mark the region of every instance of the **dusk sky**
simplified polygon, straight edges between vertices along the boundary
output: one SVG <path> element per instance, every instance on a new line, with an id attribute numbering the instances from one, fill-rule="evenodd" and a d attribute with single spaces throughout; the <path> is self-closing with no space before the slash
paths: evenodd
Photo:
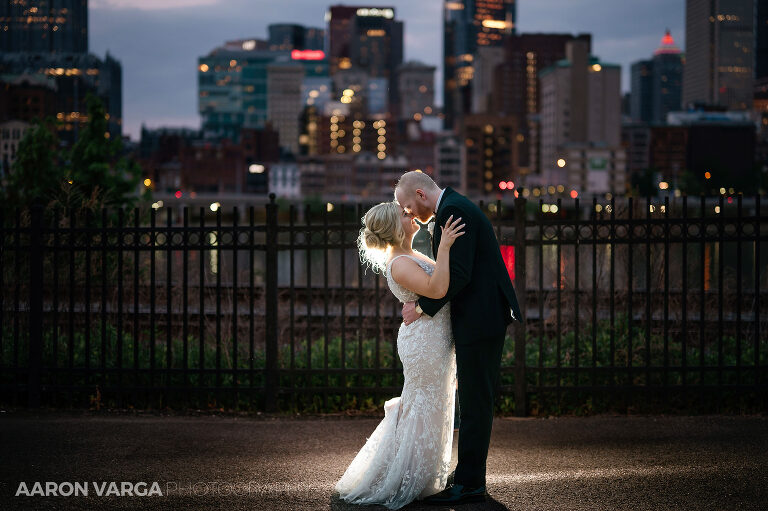
<path id="1" fill-rule="evenodd" d="M 314 0 L 90 0 L 90 51 L 102 57 L 108 51 L 123 65 L 123 97 L 124 133 L 138 141 L 142 123 L 149 127 L 170 126 L 200 127 L 200 119 L 197 110 L 197 58 L 206 54 L 226 40 L 245 38 L 266 38 L 268 24 L 286 22 L 319 27 L 324 26 L 324 15 L 331 2 Z M 619 64 L 623 67 L 623 90 L 629 90 L 629 65 L 636 60 L 648 58 L 658 46 L 665 29 L 669 28 L 678 46 L 684 50 L 685 0 L 519 0 L 517 8 L 517 33 L 542 32 L 591 33 L 593 37 L 593 53 L 604 61 Z M 395 7 L 397 18 L 405 22 L 405 58 L 439 66 L 436 81 L 437 103 L 441 104 L 442 16 L 442 0 L 395 0 L 382 2 L 344 2 L 348 5 L 383 5 Z"/>

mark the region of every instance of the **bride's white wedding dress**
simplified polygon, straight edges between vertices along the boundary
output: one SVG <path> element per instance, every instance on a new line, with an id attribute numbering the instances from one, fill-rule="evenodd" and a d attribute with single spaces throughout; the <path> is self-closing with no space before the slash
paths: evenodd
<path id="1" fill-rule="evenodd" d="M 450 472 L 453 431 L 456 363 L 450 319 L 450 308 L 447 303 L 434 317 L 424 316 L 409 325 L 402 324 L 398 332 L 397 347 L 404 374 L 404 385 L 401 396 L 390 399 L 384 405 L 385 416 L 359 452 L 335 487 L 344 501 L 356 504 L 380 504 L 392 509 L 398 509 L 417 499 L 424 498 L 444 489 Z M 435 264 L 414 256 L 397 256 L 387 265 L 386 274 L 390 290 L 403 303 L 417 299 L 418 295 L 404 288 L 392 279 L 389 271 L 392 263 L 398 257 L 411 257 L 431 276 Z"/>

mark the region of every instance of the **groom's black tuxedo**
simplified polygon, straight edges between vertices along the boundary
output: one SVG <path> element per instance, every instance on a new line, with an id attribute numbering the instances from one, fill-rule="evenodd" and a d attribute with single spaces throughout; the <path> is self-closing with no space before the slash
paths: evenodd
<path id="1" fill-rule="evenodd" d="M 446 297 L 439 299 L 419 298 L 418 303 L 426 315 L 434 316 L 444 304 L 450 301 L 453 334 L 457 344 L 466 344 L 505 331 L 508 324 L 513 320 L 509 310 L 519 322 L 522 318 L 515 292 L 501 254 L 492 225 L 484 213 L 472 202 L 448 186 L 444 191 L 435 216 L 435 227 L 432 242 L 433 255 L 437 253 L 442 231 L 439 226 L 444 226 L 450 216 L 455 219 L 461 216 L 465 234 L 457 238 L 450 250 L 450 284 Z"/>
<path id="2" fill-rule="evenodd" d="M 453 483 L 471 487 L 485 486 L 486 462 L 493 419 L 495 392 L 499 382 L 500 365 L 507 327 L 515 319 L 523 321 L 516 295 L 500 252 L 499 246 L 490 221 L 477 206 L 465 197 L 448 187 L 444 190 L 435 215 L 436 223 L 432 242 L 433 254 L 437 253 L 442 231 L 439 226 L 444 226 L 451 215 L 455 219 L 461 216 L 465 234 L 456 239 L 450 250 L 450 284 L 446 296 L 441 299 L 419 298 L 418 303 L 426 315 L 433 316 L 450 300 L 452 327 L 456 351 L 460 416 L 460 425 L 458 445 L 458 461 Z"/>

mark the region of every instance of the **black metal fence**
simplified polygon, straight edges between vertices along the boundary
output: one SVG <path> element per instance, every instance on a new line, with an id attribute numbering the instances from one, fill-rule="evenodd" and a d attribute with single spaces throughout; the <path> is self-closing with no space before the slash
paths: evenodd
<path id="1" fill-rule="evenodd" d="M 292 206 L 280 208 L 273 199 L 267 206 L 213 213 L 203 210 L 100 211 L 98 215 L 33 208 L 0 220 L 0 401 L 9 405 L 119 407 L 226 408 L 275 411 L 331 411 L 371 409 L 401 390 L 402 377 L 396 344 L 401 309 L 383 279 L 360 264 L 356 243 L 364 206 L 329 205 L 318 211 Z M 768 220 L 759 198 L 732 197 L 578 202 L 560 199 L 480 204 L 493 221 L 527 321 L 511 327 L 503 362 L 499 410 L 517 415 L 608 410 L 764 410 L 768 404 Z M 416 247 L 428 251 L 428 235 L 420 232 Z"/>

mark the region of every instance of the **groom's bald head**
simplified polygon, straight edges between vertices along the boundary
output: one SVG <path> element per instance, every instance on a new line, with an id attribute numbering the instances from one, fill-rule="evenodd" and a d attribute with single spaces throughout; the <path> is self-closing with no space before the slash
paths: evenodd
<path id="1" fill-rule="evenodd" d="M 413 214 L 420 222 L 426 222 L 433 216 L 437 201 L 440 195 L 441 190 L 429 175 L 416 171 L 412 171 L 406 173 L 401 177 L 396 186 L 394 192 L 396 201 L 408 212 Z"/>
<path id="2" fill-rule="evenodd" d="M 420 171 L 411 171 L 402 175 L 395 188 L 396 197 L 399 189 L 406 193 L 414 193 L 418 188 L 427 192 L 438 190 L 438 193 L 440 189 L 430 176 Z"/>

